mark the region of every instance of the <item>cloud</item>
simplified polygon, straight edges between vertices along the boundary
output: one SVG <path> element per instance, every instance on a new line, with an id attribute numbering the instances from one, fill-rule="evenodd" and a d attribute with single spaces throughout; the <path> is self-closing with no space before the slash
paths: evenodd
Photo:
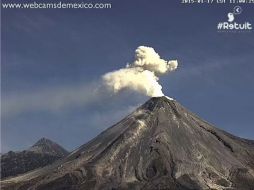
<path id="1" fill-rule="evenodd" d="M 116 93 L 124 89 L 129 89 L 135 91 L 151 97 L 159 97 L 164 95 L 162 91 L 162 87 L 159 83 L 159 76 L 175 70 L 177 69 L 178 63 L 176 60 L 167 61 L 160 58 L 153 48 L 144 46 L 139 46 L 135 52 L 135 59 L 132 64 L 129 64 L 124 68 L 111 72 L 107 73 L 102 76 L 105 86 L 110 90 Z"/>
<path id="2" fill-rule="evenodd" d="M 176 60 L 166 61 L 160 58 L 159 54 L 155 52 L 155 50 L 154 49 L 150 47 L 141 46 L 137 48 L 135 52 L 135 60 L 133 63 L 133 67 L 141 67 L 145 70 L 148 70 L 155 73 L 156 74 L 164 74 L 171 71 L 175 70 L 177 68 L 178 64 Z"/>
<path id="3" fill-rule="evenodd" d="M 77 106 L 84 106 L 95 102 L 99 99 L 106 96 L 106 90 L 97 83 L 99 82 L 94 82 L 87 85 L 69 86 L 65 86 L 52 88 L 42 89 L 32 92 L 28 92 L 20 94 L 19 93 L 8 95 L 2 96 L 2 117 L 10 117 L 25 112 L 42 111 L 57 112 Z"/>
<path id="4" fill-rule="evenodd" d="M 23 92 L 25 93 L 5 94 L 2 97 L 2 118 L 8 118 L 19 114 L 40 111 L 52 112 L 52 113 L 65 111 L 79 106 L 82 107 L 103 101 L 110 97 L 112 91 L 116 93 L 124 89 L 130 89 L 133 91 L 152 97 L 163 96 L 162 87 L 158 82 L 159 76 L 175 70 L 177 67 L 177 61 L 166 61 L 160 58 L 160 56 L 150 47 L 141 46 L 136 49 L 134 62 L 128 65 L 124 68 L 106 74 L 102 76 L 103 81 L 98 81 L 87 84 L 71 86 L 54 87 L 43 89 L 38 89 L 37 91 Z"/>

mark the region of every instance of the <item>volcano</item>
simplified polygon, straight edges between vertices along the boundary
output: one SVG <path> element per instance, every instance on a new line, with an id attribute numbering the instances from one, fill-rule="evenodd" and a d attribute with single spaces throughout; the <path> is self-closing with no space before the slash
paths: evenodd
<path id="1" fill-rule="evenodd" d="M 51 164 L 57 160 L 61 159 L 69 153 L 66 150 L 56 143 L 50 140 L 45 138 L 42 138 L 39 140 L 32 146 L 28 149 L 20 152 L 16 152 L 10 151 L 8 153 L 1 155 L 1 178 L 7 178 L 5 177 L 15 176 L 19 174 L 25 173 L 31 170 L 45 166 Z"/>
<path id="2" fill-rule="evenodd" d="M 171 100 L 165 97 L 152 98 L 125 118 L 100 134 L 94 139 L 75 150 L 62 160 L 49 166 L 24 174 L 20 176 L 2 181 L 2 188 L 6 190 L 28 190 L 102 190 L 122 190 L 126 189 L 141 190 L 154 190 L 158 189 L 173 190 L 196 190 L 211 189 L 222 190 L 226 189 L 235 190 L 249 190 L 254 189 L 254 141 L 240 138 L 232 135 L 211 125 L 186 109 L 175 100 Z"/>

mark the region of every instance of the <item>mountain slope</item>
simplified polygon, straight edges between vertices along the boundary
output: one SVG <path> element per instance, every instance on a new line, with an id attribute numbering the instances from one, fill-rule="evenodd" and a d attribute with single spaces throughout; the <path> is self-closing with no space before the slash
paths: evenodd
<path id="1" fill-rule="evenodd" d="M 31 151 L 37 153 L 41 153 L 54 155 L 60 157 L 66 156 L 69 153 L 65 149 L 56 143 L 50 140 L 45 138 L 41 138 L 40 140 L 36 142 L 33 146 L 28 149 L 28 151 Z"/>
<path id="2" fill-rule="evenodd" d="M 67 155 L 68 153 L 66 150 L 56 143 L 51 141 L 51 140 L 44 138 L 42 138 L 33 145 L 33 146 L 26 150 L 19 152 L 15 152 L 11 151 L 5 154 L 1 155 L 1 178 L 9 177 L 10 176 L 14 176 L 27 172 L 31 170 L 51 164 L 57 160 Z"/>
<path id="3" fill-rule="evenodd" d="M 24 175 L 19 177 L 10 179 L 3 182 L 3 189 L 12 189 L 61 190 L 66 189 L 70 190 L 103 189 L 144 189 L 148 190 L 161 189 L 179 190 L 198 189 L 212 189 L 251 190 L 254 186 L 254 142 L 236 137 L 212 126 L 195 115 L 182 106 L 177 102 L 164 97 L 152 98 L 134 112 L 122 120 L 99 135 L 91 141 L 77 149 L 60 162 L 53 165 Z"/>

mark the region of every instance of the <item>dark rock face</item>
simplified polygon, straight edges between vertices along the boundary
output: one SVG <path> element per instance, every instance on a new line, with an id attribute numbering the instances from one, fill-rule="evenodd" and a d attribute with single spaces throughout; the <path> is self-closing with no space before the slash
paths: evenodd
<path id="1" fill-rule="evenodd" d="M 60 157 L 63 157 L 67 155 L 68 153 L 69 152 L 62 147 L 56 143 L 50 140 L 45 138 L 41 138 L 40 140 L 35 143 L 32 147 L 27 150 L 32 152 L 39 153 L 48 154 Z"/>
<path id="2" fill-rule="evenodd" d="M 15 178 L 8 179 L 2 182 L 2 188 L 8 190 L 8 189 L 51 190 L 115 190 L 136 189 L 153 190 L 157 189 L 178 190 L 190 190 L 213 189 L 222 190 L 226 189 L 231 190 L 252 190 L 254 187 L 254 141 L 242 139 L 216 128 L 199 118 L 194 114 L 190 112 L 174 100 L 170 100 L 165 97 L 151 99 L 131 114 L 118 123 L 108 129 L 86 144 L 74 151 L 59 163 L 54 164 L 50 167 L 40 169 Z"/>
<path id="3" fill-rule="evenodd" d="M 1 155 L 1 178 L 5 178 L 11 176 L 15 176 L 29 171 L 38 168 L 51 164 L 57 160 L 61 158 L 62 158 L 68 154 L 68 152 L 59 145 L 45 138 L 42 138 L 30 148 L 21 152 L 15 152 L 11 151 L 5 154 Z"/>

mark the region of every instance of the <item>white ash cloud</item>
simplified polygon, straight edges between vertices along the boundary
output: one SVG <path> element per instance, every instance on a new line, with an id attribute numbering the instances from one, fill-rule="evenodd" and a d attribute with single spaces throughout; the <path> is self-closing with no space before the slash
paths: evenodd
<path id="1" fill-rule="evenodd" d="M 21 92 L 14 94 L 10 94 L 2 96 L 2 114 L 1 112 L 3 118 L 9 118 L 23 113 L 39 111 L 45 111 L 51 113 L 56 113 L 63 112 L 70 109 L 74 107 L 83 106 L 90 105 L 88 104 L 94 103 L 106 96 L 105 93 L 105 89 L 101 88 L 99 82 L 93 82 L 89 84 L 79 85 L 69 85 L 49 87 L 44 89 L 39 89 L 27 92 Z"/>
<path id="2" fill-rule="evenodd" d="M 107 73 L 102 77 L 105 85 L 110 90 L 116 93 L 124 89 L 129 89 L 143 94 L 152 97 L 159 97 L 164 95 L 162 91 L 162 87 L 159 83 L 159 76 L 175 70 L 177 68 L 178 64 L 177 60 L 173 60 L 167 61 L 160 58 L 159 54 L 155 52 L 155 51 L 152 47 L 140 46 L 135 50 L 135 59 L 133 63 L 129 64 L 124 68 L 111 72 Z"/>
<path id="3" fill-rule="evenodd" d="M 116 93 L 124 89 L 128 89 L 139 92 L 145 95 L 153 97 L 163 96 L 162 87 L 158 82 L 159 78 L 158 76 L 165 74 L 176 69 L 177 67 L 177 61 L 166 61 L 160 58 L 160 56 L 155 52 L 153 48 L 141 46 L 136 49 L 135 58 L 133 62 L 124 68 L 103 75 L 103 81 L 105 85 L 101 85 L 101 81 L 96 81 L 84 84 L 80 83 L 80 84 L 71 85 L 55 86 L 45 88 L 38 88 L 27 91 L 22 91 L 18 93 L 4 94 L 2 96 L 2 117 L 10 119 L 14 116 L 25 113 L 40 111 L 52 113 L 58 113 L 82 106 L 86 106 L 99 101 L 103 101 L 110 96 L 108 89 Z"/>

